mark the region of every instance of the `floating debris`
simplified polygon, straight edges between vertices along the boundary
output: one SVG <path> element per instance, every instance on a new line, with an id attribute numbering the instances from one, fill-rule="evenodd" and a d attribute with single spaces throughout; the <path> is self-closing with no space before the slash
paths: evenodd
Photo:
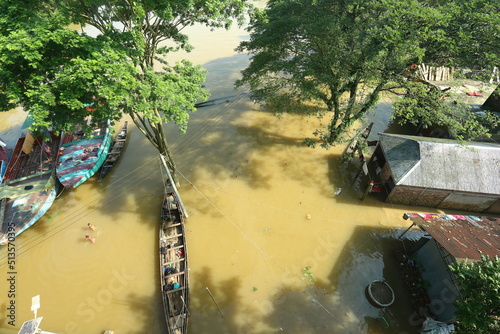
<path id="1" fill-rule="evenodd" d="M 311 214 L 306 214 L 306 219 L 311 220 L 312 218 Z"/>
<path id="2" fill-rule="evenodd" d="M 312 282 L 316 281 L 315 280 L 314 276 L 313 275 L 310 271 L 311 266 L 306 266 L 308 267 L 303 268 L 303 273 L 304 275 L 309 277 L 309 281 Z M 313 300 L 314 302 L 314 299 Z"/>
<path id="3" fill-rule="evenodd" d="M 337 188 L 335 192 L 334 193 L 335 195 L 339 195 L 341 193 L 342 189 L 343 188 Z"/>

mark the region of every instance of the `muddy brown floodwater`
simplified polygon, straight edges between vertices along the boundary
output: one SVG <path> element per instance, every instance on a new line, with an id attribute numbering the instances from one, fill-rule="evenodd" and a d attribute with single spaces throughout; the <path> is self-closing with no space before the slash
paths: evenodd
<path id="1" fill-rule="evenodd" d="M 180 171 L 181 195 L 189 213 L 186 221 L 191 285 L 190 333 L 298 333 L 415 333 L 415 322 L 394 270 L 393 249 L 402 245 L 393 238 L 410 224 L 402 219 L 403 212 L 426 209 L 394 206 L 370 196 L 364 201 L 359 200 L 362 191 L 352 180 L 353 170 L 339 160 L 343 146 L 328 150 L 303 147 L 302 142 L 322 121 L 297 115 L 272 116 L 248 99 L 248 89 L 234 91 L 233 83 L 248 62 L 248 56 L 235 53 L 234 48 L 248 35 L 244 29 L 211 32 L 206 28 L 192 27 L 188 30 L 196 49 L 185 57 L 209 70 L 206 86 L 214 98 L 224 98 L 217 104 L 203 108 L 193 114 L 186 134 L 180 136 L 173 126 L 168 128 L 169 138 Z M 162 189 L 157 153 L 129 119 L 130 138 L 120 162 L 101 184 L 94 177 L 76 189 L 63 192 L 43 218 L 15 240 L 15 283 L 8 282 L 7 249 L 0 246 L 0 333 L 16 334 L 23 322 L 32 318 L 31 298 L 39 294 L 42 302 L 37 316 L 43 316 L 42 329 L 53 333 L 98 334 L 109 328 L 119 334 L 166 333 L 159 287 L 159 273 L 157 240 Z M 396 302 L 387 309 L 373 307 L 365 296 L 365 288 L 371 281 L 386 278 L 396 291 Z M 0 135 L 12 148 L 25 114 L 18 109 L 0 115 Z M 377 121 L 374 132 L 385 131 L 389 115 L 384 111 L 372 117 Z M 15 326 L 9 325 L 11 311 L 7 309 L 13 300 Z M 94 245 L 83 237 L 90 231 L 97 240 Z M 86 226 L 90 222 L 99 229 L 92 233 Z M 207 293 L 208 287 L 221 311 Z M 7 296 L 13 288 L 16 298 Z"/>

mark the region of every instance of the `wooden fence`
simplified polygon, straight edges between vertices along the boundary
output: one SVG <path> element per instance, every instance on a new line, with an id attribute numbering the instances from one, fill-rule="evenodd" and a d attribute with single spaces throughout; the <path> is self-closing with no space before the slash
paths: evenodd
<path id="1" fill-rule="evenodd" d="M 419 71 L 421 76 L 424 80 L 431 81 L 446 81 L 453 80 L 453 76 L 454 68 L 446 67 L 440 66 L 442 67 L 435 67 L 426 65 L 422 63 L 419 66 Z"/>
<path id="2" fill-rule="evenodd" d="M 419 65 L 418 70 L 421 78 L 427 81 L 448 81 L 453 80 L 453 76 L 455 69 L 450 67 L 443 67 L 445 66 L 437 67 L 429 66 L 422 63 Z M 494 67 L 491 74 L 489 81 L 490 84 L 496 83 L 500 83 L 500 75 L 498 67 Z M 481 70 L 476 72 L 482 72 Z"/>

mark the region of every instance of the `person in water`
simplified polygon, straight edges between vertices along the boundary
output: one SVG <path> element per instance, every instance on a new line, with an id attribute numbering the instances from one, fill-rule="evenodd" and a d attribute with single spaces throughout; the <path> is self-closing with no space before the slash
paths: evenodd
<path id="1" fill-rule="evenodd" d="M 95 243 L 96 239 L 95 241 L 95 238 L 91 237 L 87 234 L 85 237 L 85 238 L 93 243 Z"/>
<path id="2" fill-rule="evenodd" d="M 90 223 L 87 224 L 87 225 L 92 231 L 96 231 L 97 229 L 95 226 Z"/>

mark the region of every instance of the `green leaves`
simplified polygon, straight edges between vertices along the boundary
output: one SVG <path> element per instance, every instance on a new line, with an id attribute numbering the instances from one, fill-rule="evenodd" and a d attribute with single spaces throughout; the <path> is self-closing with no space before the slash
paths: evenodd
<path id="1" fill-rule="evenodd" d="M 122 102 L 118 102 L 115 97 L 127 92 L 135 79 L 134 75 L 137 71 L 131 63 L 126 61 L 125 53 L 115 50 L 113 43 L 103 38 L 95 39 L 67 29 L 51 29 L 39 28 L 28 30 L 18 30 L 6 36 L 0 36 L 0 91 L 2 96 L 0 108 L 7 110 L 18 104 L 37 115 L 33 127 L 46 126 L 50 124 L 59 130 L 67 130 L 88 115 L 83 105 L 93 102 L 94 97 L 98 96 L 107 100 L 106 104 L 98 106 L 93 114 L 94 122 L 119 118 Z M 127 100 L 126 95 L 122 95 L 123 100 Z"/>
<path id="2" fill-rule="evenodd" d="M 491 259 L 483 255 L 481 260 L 476 262 L 458 262 L 450 265 L 450 269 L 457 276 L 462 298 L 455 302 L 456 309 L 455 314 L 457 322 L 457 333 L 496 333 L 500 331 L 500 325 L 499 321 L 500 313 L 500 262 L 498 257 Z"/>
<path id="3" fill-rule="evenodd" d="M 163 128 L 163 123 L 176 123 L 182 133 L 186 129 L 190 112 L 195 110 L 194 104 L 209 97 L 203 88 L 206 73 L 199 67 L 185 61 L 170 66 L 167 58 L 170 52 L 192 49 L 187 36 L 181 32 L 185 27 L 199 23 L 215 28 L 228 27 L 233 21 L 242 22 L 246 11 L 252 8 L 248 0 L 142 0 L 134 1 L 112 0 L 0 0 L 0 109 L 7 110 L 19 105 L 35 114 L 34 126 L 46 126 L 50 124 L 60 131 L 69 130 L 91 113 L 93 123 L 90 127 L 104 119 L 118 120 L 123 113 L 129 113 L 138 127 L 159 151 L 170 158 L 170 166 L 174 166 L 169 153 Z M 101 34 L 94 38 L 65 28 L 70 23 L 94 26 Z M 155 71 L 156 61 L 164 66 L 163 71 Z M 91 108 L 83 108 L 91 102 Z"/>
<path id="4" fill-rule="evenodd" d="M 487 15 L 489 9 L 491 13 L 498 13 L 500 2 L 491 0 L 473 0 L 481 8 L 476 10 L 464 0 L 449 1 L 355 0 L 330 1 L 326 0 L 276 0 L 268 2 L 265 12 L 253 15 L 250 29 L 250 40 L 241 43 L 237 51 L 248 51 L 252 56 L 250 64 L 242 73 L 242 78 L 237 82 L 238 86 L 249 84 L 254 98 L 266 102 L 289 98 L 307 104 L 321 105 L 323 109 L 318 115 L 330 114 L 331 119 L 328 125 L 314 133 L 321 145 L 327 147 L 343 141 L 343 135 L 351 124 L 362 117 L 377 100 L 379 93 L 385 90 L 388 82 L 401 82 L 409 66 L 424 61 L 430 64 L 485 64 L 488 60 L 491 66 L 498 55 L 500 15 Z M 405 112 L 418 118 L 417 114 L 426 109 L 418 106 L 419 102 L 415 98 L 405 101 Z M 468 122 L 461 133 L 475 125 Z M 306 142 L 310 145 L 316 141 L 309 138 Z M 472 29 L 463 29 L 468 25 Z M 468 36 L 459 36 L 458 32 Z"/>
<path id="5" fill-rule="evenodd" d="M 461 142 L 468 140 L 473 140 L 481 136 L 490 136 L 489 131 L 498 124 L 498 118 L 493 114 L 486 111 L 478 115 L 474 113 L 469 105 L 465 104 L 448 92 L 444 93 L 437 88 L 420 82 L 416 82 L 406 81 L 404 82 L 406 93 L 403 98 L 393 103 L 394 117 L 401 124 L 409 123 L 415 126 L 421 126 L 425 129 L 431 127 L 439 127 L 447 130 L 451 137 Z"/>
<path id="6" fill-rule="evenodd" d="M 266 15 L 255 16 L 252 22 L 250 40 L 241 43 L 238 50 L 251 52 L 252 58 L 249 67 L 242 72 L 242 78 L 236 85 L 249 84 L 254 94 L 254 99 L 273 100 L 279 95 L 293 96 L 295 100 L 310 104 L 323 103 L 323 112 L 333 112 L 330 124 L 316 133 L 324 147 L 340 142 L 341 135 L 348 126 L 361 117 L 373 105 L 386 82 L 392 77 L 399 75 L 410 62 L 418 59 L 424 53 L 419 46 L 420 34 L 415 33 L 422 25 L 422 8 L 417 1 L 359 1 L 355 0 L 337 1 L 327 1 L 297 0 L 295 1 L 270 1 L 266 10 Z"/>

